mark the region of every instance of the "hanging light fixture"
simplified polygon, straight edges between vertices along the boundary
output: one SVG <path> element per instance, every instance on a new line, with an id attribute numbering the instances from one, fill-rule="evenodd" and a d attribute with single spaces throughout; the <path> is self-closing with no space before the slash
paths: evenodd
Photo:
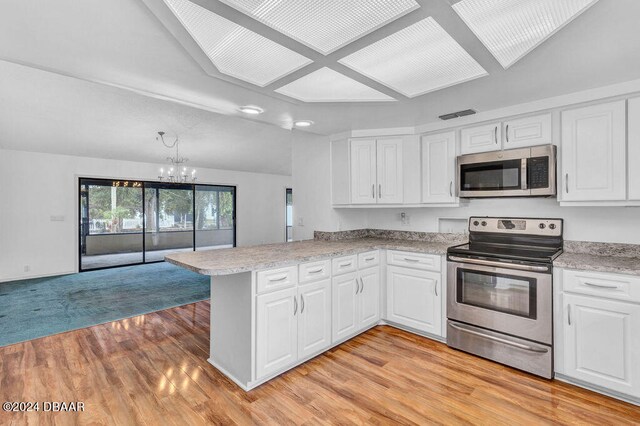
<path id="1" fill-rule="evenodd" d="M 179 183 L 196 182 L 196 169 L 194 168 L 190 170 L 184 165 L 189 161 L 188 159 L 179 155 L 179 140 L 177 136 L 173 143 L 167 143 L 164 139 L 165 132 L 159 130 L 157 140 L 161 141 L 165 147 L 171 149 L 175 148 L 175 156 L 166 157 L 166 160 L 170 163 L 166 175 L 164 168 L 161 168 L 158 178 L 161 182 Z"/>

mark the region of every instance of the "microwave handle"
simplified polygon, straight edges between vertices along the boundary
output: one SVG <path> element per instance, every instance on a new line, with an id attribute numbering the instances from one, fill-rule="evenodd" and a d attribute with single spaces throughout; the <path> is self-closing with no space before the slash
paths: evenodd
<path id="1" fill-rule="evenodd" d="M 528 159 L 524 157 L 521 161 L 521 174 L 522 190 L 527 190 L 528 188 L 528 173 L 527 169 Z"/>

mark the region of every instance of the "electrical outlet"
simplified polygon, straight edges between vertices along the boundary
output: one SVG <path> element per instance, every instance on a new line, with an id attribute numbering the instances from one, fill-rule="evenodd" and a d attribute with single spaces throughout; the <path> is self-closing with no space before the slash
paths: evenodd
<path id="1" fill-rule="evenodd" d="M 299 217 L 297 221 L 297 226 L 304 226 L 304 219 L 303 217 Z"/>
<path id="2" fill-rule="evenodd" d="M 25 265 L 24 268 L 24 272 L 30 272 L 31 268 L 30 269 L 30 265 Z"/>
<path id="3" fill-rule="evenodd" d="M 407 226 L 410 224 L 410 217 L 405 212 L 401 212 L 403 213 L 400 213 L 400 220 L 402 224 L 402 225 Z"/>

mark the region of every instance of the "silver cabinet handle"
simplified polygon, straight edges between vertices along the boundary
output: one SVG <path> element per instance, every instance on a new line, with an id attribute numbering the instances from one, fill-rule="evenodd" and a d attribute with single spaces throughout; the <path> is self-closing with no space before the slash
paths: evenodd
<path id="1" fill-rule="evenodd" d="M 507 123 L 505 132 L 506 134 L 506 142 L 509 143 L 509 126 Z"/>
<path id="2" fill-rule="evenodd" d="M 451 181 L 450 184 L 450 196 L 453 196 L 453 181 Z"/>
<path id="3" fill-rule="evenodd" d="M 297 312 L 298 304 L 297 299 L 294 295 L 294 311 L 293 315 L 295 316 Z"/>
<path id="4" fill-rule="evenodd" d="M 434 286 L 434 290 L 436 298 L 438 295 L 438 289 L 437 291 L 438 285 L 438 280 L 436 280 Z"/>
<path id="5" fill-rule="evenodd" d="M 548 349 L 546 348 L 536 347 L 523 344 L 495 336 L 486 334 L 460 326 L 454 324 L 449 321 L 449 325 L 453 328 L 466 333 L 498 342 L 503 344 L 532 352 L 541 353 L 547 353 Z"/>
<path id="6" fill-rule="evenodd" d="M 372 184 L 372 198 L 376 199 L 375 198 L 375 184 Z"/>
<path id="7" fill-rule="evenodd" d="M 568 173 L 566 173 L 565 178 L 565 187 L 567 195 L 569 193 L 568 176 L 569 176 Z"/>
<path id="8" fill-rule="evenodd" d="M 359 292 L 359 283 L 357 277 L 355 280 L 356 285 L 356 289 L 355 294 L 357 295 Z"/>
<path id="9" fill-rule="evenodd" d="M 268 281 L 273 282 L 279 282 L 285 280 L 287 277 L 287 275 L 285 275 L 281 277 L 276 279 L 272 278 L 269 278 Z"/>
<path id="10" fill-rule="evenodd" d="M 588 282 L 584 282 L 584 286 L 585 285 L 593 287 L 611 289 L 617 289 L 618 287 L 619 286 L 613 285 L 608 285 L 593 283 Z"/>
<path id="11" fill-rule="evenodd" d="M 468 258 L 463 258 L 455 256 L 449 256 L 449 259 L 456 262 L 475 264 L 494 267 L 500 268 L 520 270 L 538 272 L 546 272 L 550 269 L 545 266 L 536 266 L 515 264 L 484 260 Z"/>
<path id="12" fill-rule="evenodd" d="M 497 134 L 498 128 L 498 126 L 495 126 L 494 132 L 494 136 L 495 144 L 498 144 Z"/>
<path id="13" fill-rule="evenodd" d="M 404 260 L 410 262 L 419 262 L 419 260 L 418 259 L 414 259 L 405 257 Z"/>
<path id="14" fill-rule="evenodd" d="M 567 313 L 568 325 L 570 325 L 572 324 L 571 319 L 571 305 L 567 305 Z"/>
<path id="15" fill-rule="evenodd" d="M 364 289 L 364 282 L 362 278 L 363 277 L 360 277 L 361 287 L 360 293 L 362 293 Z"/>
<path id="16" fill-rule="evenodd" d="M 352 262 L 347 262 L 349 263 L 344 263 L 339 265 L 339 267 L 347 267 L 352 265 Z"/>
<path id="17" fill-rule="evenodd" d="M 315 270 L 309 271 L 307 272 L 310 274 L 314 274 L 322 272 L 324 268 L 321 267 L 321 268 Z"/>
<path id="18" fill-rule="evenodd" d="M 303 294 L 300 295 L 301 301 L 301 309 L 300 313 L 302 314 L 304 312 L 305 304 Z"/>
<path id="19" fill-rule="evenodd" d="M 365 261 L 371 261 L 375 260 L 375 257 L 368 257 L 370 258 L 365 258 Z"/>
<path id="20" fill-rule="evenodd" d="M 380 199 L 382 198 L 381 185 L 380 183 L 379 185 L 378 194 L 378 198 Z"/>

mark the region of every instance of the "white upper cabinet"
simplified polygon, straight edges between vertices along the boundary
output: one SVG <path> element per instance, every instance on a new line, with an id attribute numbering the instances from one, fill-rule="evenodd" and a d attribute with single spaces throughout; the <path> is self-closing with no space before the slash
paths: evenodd
<path id="1" fill-rule="evenodd" d="M 377 140 L 377 202 L 387 204 L 398 204 L 403 202 L 403 167 L 402 154 L 403 150 L 402 145 L 403 142 L 401 138 L 393 139 L 381 139 Z"/>
<path id="2" fill-rule="evenodd" d="M 501 142 L 502 138 L 502 123 L 497 122 L 474 127 L 461 129 L 461 154 L 467 154 L 476 153 L 499 150 L 502 148 Z"/>
<path id="3" fill-rule="evenodd" d="M 456 186 L 455 182 L 456 168 L 456 131 L 452 131 L 444 133 L 423 136 L 421 149 L 422 167 L 422 203 L 451 203 L 456 202 Z"/>
<path id="4" fill-rule="evenodd" d="M 351 139 L 350 144 L 350 164 L 351 204 L 401 204 L 403 200 L 403 182 L 404 178 L 403 165 L 403 138 L 389 138 L 387 139 Z"/>
<path id="5" fill-rule="evenodd" d="M 503 149 L 512 149 L 552 143 L 552 115 L 549 113 L 545 114 L 506 121 L 504 123 L 504 140 Z"/>
<path id="6" fill-rule="evenodd" d="M 377 197 L 376 179 L 377 171 L 376 155 L 377 157 L 376 142 L 373 138 L 364 140 L 351 140 L 350 147 L 351 179 L 351 204 L 369 204 L 376 203 Z"/>
<path id="7" fill-rule="evenodd" d="M 628 109 L 628 162 L 629 172 L 628 176 L 629 182 L 629 200 L 636 201 L 640 201 L 640 161 L 638 161 L 640 158 L 640 98 L 634 98 L 629 100 Z"/>
<path id="8" fill-rule="evenodd" d="M 562 141 L 561 145 L 562 163 L 562 172 L 560 177 L 562 201 L 626 201 L 626 132 L 625 101 L 621 100 L 562 112 Z"/>

